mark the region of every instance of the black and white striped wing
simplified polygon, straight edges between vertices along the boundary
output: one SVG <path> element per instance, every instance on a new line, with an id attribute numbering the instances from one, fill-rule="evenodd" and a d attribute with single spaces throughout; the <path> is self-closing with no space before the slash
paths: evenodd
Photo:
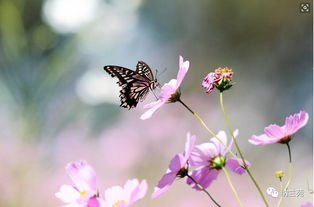
<path id="1" fill-rule="evenodd" d="M 154 80 L 153 74 L 151 69 L 150 68 L 146 63 L 142 61 L 138 61 L 138 63 L 136 67 L 136 72 L 137 72 L 141 75 L 146 77 L 152 81 Z"/>
<path id="2" fill-rule="evenodd" d="M 141 75 L 136 71 L 133 71 L 124 67 L 116 66 L 109 65 L 104 67 L 104 70 L 109 73 L 112 77 L 116 77 L 120 80 L 117 82 L 122 88 L 120 91 L 120 99 L 121 103 L 120 106 L 122 107 L 131 109 L 137 106 L 138 102 L 144 100 L 146 96 L 150 89 L 151 80 Z"/>

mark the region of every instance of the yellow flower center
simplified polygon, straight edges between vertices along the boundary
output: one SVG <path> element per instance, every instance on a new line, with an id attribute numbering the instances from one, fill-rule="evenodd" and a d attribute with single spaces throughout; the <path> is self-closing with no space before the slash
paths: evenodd
<path id="1" fill-rule="evenodd" d="M 223 68 L 220 67 L 214 70 L 216 71 L 214 72 L 223 74 L 227 73 L 230 73 L 231 77 L 232 76 L 234 72 L 231 71 L 233 70 L 227 67 Z"/>
<path id="2" fill-rule="evenodd" d="M 81 193 L 80 191 L 80 196 L 84 196 L 86 193 L 86 191 L 82 191 Z"/>
<path id="3" fill-rule="evenodd" d="M 116 207 L 120 204 L 122 203 L 126 204 L 127 203 L 123 200 L 121 200 L 117 201 L 116 203 L 114 203 L 112 207 Z"/>

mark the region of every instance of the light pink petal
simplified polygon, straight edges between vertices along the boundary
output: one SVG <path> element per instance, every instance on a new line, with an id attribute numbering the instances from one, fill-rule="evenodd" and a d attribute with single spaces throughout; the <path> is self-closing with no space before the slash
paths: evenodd
<path id="1" fill-rule="evenodd" d="M 208 161 L 218 154 L 217 150 L 215 145 L 211 143 L 203 143 L 203 144 L 195 146 L 194 150 L 192 152 L 189 160 L 189 164 L 192 166 L 199 166 L 208 165 Z"/>
<path id="2" fill-rule="evenodd" d="M 194 146 L 196 138 L 194 135 L 192 137 L 191 135 L 188 131 L 187 136 L 187 140 L 185 146 L 185 148 L 184 157 L 187 162 L 189 158 L 193 149 L 194 149 Z"/>
<path id="3" fill-rule="evenodd" d="M 285 135 L 285 134 L 281 127 L 277 125 L 273 124 L 272 124 L 268 126 L 264 129 L 265 136 L 266 135 L 271 138 L 280 138 L 280 139 L 284 137 Z"/>
<path id="4" fill-rule="evenodd" d="M 189 68 L 189 63 L 190 65 L 189 61 L 184 61 L 182 56 L 180 56 L 179 61 L 179 70 L 177 76 L 177 81 L 176 88 L 180 88 L 179 87 L 181 84 Z"/>
<path id="5" fill-rule="evenodd" d="M 214 144 L 216 148 L 217 154 L 215 155 L 223 154 L 225 150 L 225 148 L 221 142 L 215 137 L 214 137 L 210 139 L 210 142 Z M 220 130 L 222 131 L 219 131 L 216 136 L 223 142 L 226 147 L 227 143 L 227 136 L 225 132 L 225 131 Z"/>
<path id="6" fill-rule="evenodd" d="M 144 108 L 148 108 L 148 109 L 145 113 L 141 115 L 140 119 L 144 120 L 150 118 L 156 111 L 157 110 L 162 106 L 165 102 L 164 102 L 160 100 L 157 101 L 146 105 L 145 104 Z"/>
<path id="7" fill-rule="evenodd" d="M 125 201 L 127 199 L 127 195 L 125 193 L 124 189 L 122 187 L 118 186 L 114 186 L 105 190 L 105 202 L 112 206 L 114 204 L 118 201 Z"/>
<path id="8" fill-rule="evenodd" d="M 202 167 L 192 171 L 191 177 L 199 184 L 204 188 L 206 189 L 217 177 L 219 173 L 219 171 L 215 169 L 211 169 L 207 167 Z M 201 189 L 197 187 L 193 181 L 191 179 L 187 178 L 187 180 L 186 178 L 187 184 L 191 185 L 194 189 L 198 190 L 202 190 Z"/>
<path id="9" fill-rule="evenodd" d="M 307 124 L 309 117 L 308 113 L 304 112 L 306 111 L 301 111 L 297 114 L 292 115 L 288 117 L 287 117 L 285 121 L 285 125 L 286 135 L 291 135 L 295 133 L 301 128 Z"/>
<path id="10" fill-rule="evenodd" d="M 69 163 L 66 167 L 66 171 L 69 176 L 72 180 L 73 182 L 80 192 L 85 191 L 97 192 L 96 179 L 96 174 L 93 168 L 86 163 L 86 161 L 77 161 L 79 162 L 75 162 Z"/>
<path id="11" fill-rule="evenodd" d="M 232 151 L 234 143 L 233 138 L 231 138 L 231 140 L 228 146 L 228 148 L 228 149 L 224 149 L 222 153 L 220 154 L 223 156 L 224 156 L 230 152 L 227 150 L 230 149 L 228 150 Z M 233 131 L 233 134 L 236 139 L 239 133 L 239 130 L 237 129 Z"/>
<path id="12" fill-rule="evenodd" d="M 80 193 L 73 187 L 68 185 L 62 185 L 59 192 L 58 192 L 54 195 L 61 200 L 66 203 L 75 203 L 78 198 L 80 197 Z"/>
<path id="13" fill-rule="evenodd" d="M 158 182 L 157 187 L 156 185 L 153 195 L 152 193 L 152 198 L 156 198 L 166 191 L 172 184 L 175 181 L 177 172 L 170 172 L 165 174 L 164 174 L 160 181 Z"/>
<path id="14" fill-rule="evenodd" d="M 167 185 L 162 188 L 155 187 L 155 189 L 152 195 L 153 200 L 154 199 L 158 197 L 168 190 L 169 189 L 171 185 Z"/>
<path id="15" fill-rule="evenodd" d="M 141 199 L 146 195 L 147 189 L 147 184 L 146 180 L 143 180 L 140 184 L 139 181 L 136 179 L 132 179 L 134 180 L 128 180 L 124 187 L 124 189 L 126 193 L 128 196 L 128 198 L 126 202 L 129 206 L 130 205 Z"/>
<path id="16" fill-rule="evenodd" d="M 252 135 L 251 139 L 247 140 L 252 144 L 257 145 L 263 145 L 276 143 L 281 140 L 279 139 L 281 138 L 271 138 L 264 134 L 263 134 L 259 136 L 253 135 Z"/>
<path id="17" fill-rule="evenodd" d="M 246 171 L 239 163 L 239 162 L 243 164 L 242 160 L 238 159 L 238 160 L 233 158 L 229 158 L 227 161 L 225 166 L 230 170 L 235 173 L 236 173 L 240 175 L 246 172 Z M 250 163 L 247 161 L 245 161 L 248 167 L 250 167 Z"/>
<path id="18" fill-rule="evenodd" d="M 299 207 L 313 207 L 313 204 L 311 202 L 308 202 L 303 204 Z"/>

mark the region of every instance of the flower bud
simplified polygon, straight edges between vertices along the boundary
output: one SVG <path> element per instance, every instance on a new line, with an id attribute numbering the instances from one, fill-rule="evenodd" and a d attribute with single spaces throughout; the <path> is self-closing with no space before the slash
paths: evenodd
<path id="1" fill-rule="evenodd" d="M 206 89 L 206 93 L 210 93 L 214 88 L 216 88 L 221 92 L 228 89 L 232 87 L 233 84 L 231 82 L 233 74 L 232 69 L 226 68 L 228 67 L 222 68 L 218 67 L 215 71 L 208 74 L 204 79 L 202 83 L 202 87 Z"/>
<path id="2" fill-rule="evenodd" d="M 285 175 L 286 174 L 282 171 L 276 171 L 275 173 L 275 177 L 280 179 L 281 181 L 281 177 L 282 179 Z"/>

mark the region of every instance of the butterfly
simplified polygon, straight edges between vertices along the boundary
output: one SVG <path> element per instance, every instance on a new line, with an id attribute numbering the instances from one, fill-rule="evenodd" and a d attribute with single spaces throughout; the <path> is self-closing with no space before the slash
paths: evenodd
<path id="1" fill-rule="evenodd" d="M 120 95 L 119 95 L 121 102 L 120 106 L 122 107 L 131 109 L 136 107 L 139 101 L 143 101 L 147 95 L 150 90 L 153 91 L 159 84 L 154 77 L 151 69 L 146 63 L 142 61 L 138 61 L 135 71 L 119 66 L 111 65 L 104 66 L 104 70 L 112 76 L 110 77 L 116 77 L 120 80 L 116 83 L 123 88 L 120 91 Z"/>

